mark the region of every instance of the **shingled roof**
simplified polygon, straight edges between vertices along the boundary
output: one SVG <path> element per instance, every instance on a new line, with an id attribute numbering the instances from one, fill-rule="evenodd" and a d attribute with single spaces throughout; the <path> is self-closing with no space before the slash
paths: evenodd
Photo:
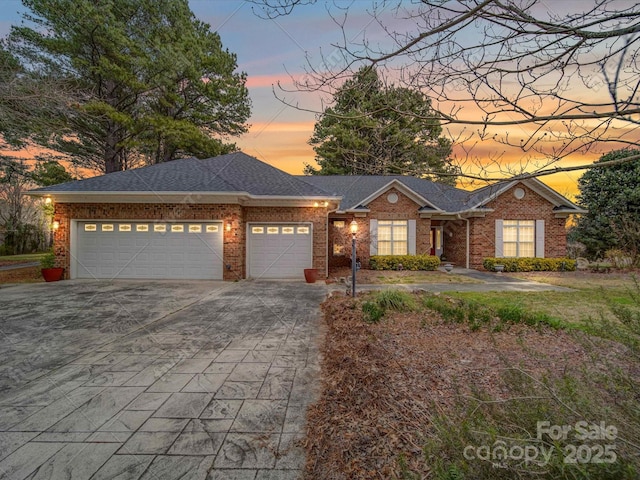
<path id="1" fill-rule="evenodd" d="M 244 193 L 254 196 L 305 197 L 326 197 L 327 193 L 320 188 L 310 184 L 244 153 L 237 152 L 203 160 L 193 158 L 183 159 L 99 176 L 32 190 L 31 193 L 44 194 L 68 193 L 137 192 L 195 192 L 218 193 Z"/>
<path id="2" fill-rule="evenodd" d="M 331 194 L 343 197 L 339 210 L 344 211 L 351 210 L 363 206 L 362 202 L 394 181 L 402 184 L 423 198 L 426 202 L 420 207 L 427 207 L 429 203 L 440 210 L 448 212 L 464 210 L 465 203 L 469 197 L 470 192 L 446 185 L 415 177 L 390 175 L 354 176 L 318 176 L 299 176 L 299 178 Z"/>
<path id="3" fill-rule="evenodd" d="M 158 199 L 166 198 L 166 194 L 178 194 L 193 193 L 242 196 L 257 199 L 267 198 L 308 200 L 313 199 L 341 200 L 338 211 L 367 210 L 367 203 L 393 185 L 406 190 L 420 205 L 420 211 L 447 214 L 455 214 L 483 209 L 486 203 L 521 180 L 511 179 L 472 191 L 468 191 L 416 177 L 392 175 L 352 176 L 293 176 L 242 152 L 236 152 L 202 160 L 194 158 L 173 161 L 125 171 L 117 172 L 33 190 L 28 193 L 37 196 L 57 195 L 77 198 L 81 196 L 85 198 L 111 194 L 112 198 L 124 198 L 133 194 L 155 194 Z M 559 211 L 582 213 L 584 211 L 537 179 L 531 178 L 522 181 L 537 190 L 553 203 Z"/>

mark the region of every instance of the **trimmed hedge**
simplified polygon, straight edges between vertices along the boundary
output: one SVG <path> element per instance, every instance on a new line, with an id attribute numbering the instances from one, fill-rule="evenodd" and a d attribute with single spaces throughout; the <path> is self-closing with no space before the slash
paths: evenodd
<path id="1" fill-rule="evenodd" d="M 503 264 L 505 272 L 551 271 L 576 271 L 576 261 L 568 258 L 497 258 L 491 257 L 483 259 L 483 267 L 489 271 L 494 271 L 495 264 Z"/>
<path id="2" fill-rule="evenodd" d="M 375 255 L 370 258 L 369 265 L 370 269 L 375 270 L 398 270 L 400 264 L 403 270 L 409 270 L 413 271 L 422 270 L 427 270 L 432 271 L 437 270 L 440 264 L 440 260 L 437 256 L 425 255 Z"/>

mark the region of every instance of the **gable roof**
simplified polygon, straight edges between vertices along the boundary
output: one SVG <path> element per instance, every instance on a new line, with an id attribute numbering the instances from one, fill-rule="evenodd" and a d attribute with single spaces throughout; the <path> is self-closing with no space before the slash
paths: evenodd
<path id="1" fill-rule="evenodd" d="M 351 176 L 302 176 L 296 177 L 337 196 L 342 196 L 342 200 L 338 210 L 346 212 L 363 207 L 369 202 L 392 187 L 398 188 L 423 207 L 430 207 L 435 210 L 446 211 L 456 211 L 468 196 L 469 192 L 446 185 L 415 177 L 391 175 Z"/>
<path id="2" fill-rule="evenodd" d="M 39 196 L 52 195 L 70 197 L 74 195 L 109 194 L 131 195 L 136 194 L 157 194 L 162 197 L 166 194 L 182 194 L 187 193 L 241 195 L 247 195 L 252 197 L 313 198 L 328 199 L 329 195 L 323 190 L 242 152 L 235 152 L 229 154 L 202 160 L 194 158 L 182 159 L 135 169 L 117 172 L 85 179 L 32 190 L 30 194 Z"/>

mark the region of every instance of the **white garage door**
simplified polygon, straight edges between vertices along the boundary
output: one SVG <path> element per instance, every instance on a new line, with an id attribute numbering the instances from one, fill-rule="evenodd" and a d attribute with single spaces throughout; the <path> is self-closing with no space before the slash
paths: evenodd
<path id="1" fill-rule="evenodd" d="M 301 225 L 273 224 L 250 224 L 248 228 L 248 276 L 254 278 L 295 278 L 300 279 L 304 278 L 303 270 L 312 266 L 312 229 L 310 224 Z"/>
<path id="2" fill-rule="evenodd" d="M 74 251 L 76 261 L 75 278 L 166 279 L 223 279 L 223 242 L 222 223 L 197 223 L 193 222 L 165 223 L 135 221 L 129 222 L 85 221 L 77 223 L 76 245 Z"/>

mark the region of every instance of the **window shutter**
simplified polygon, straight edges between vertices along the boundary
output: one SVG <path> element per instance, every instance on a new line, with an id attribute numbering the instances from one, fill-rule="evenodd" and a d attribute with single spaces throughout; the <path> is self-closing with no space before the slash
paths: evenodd
<path id="1" fill-rule="evenodd" d="M 408 246 L 407 244 L 408 250 L 408 254 L 412 255 L 416 255 L 416 220 L 411 218 L 408 222 Z"/>
<path id="2" fill-rule="evenodd" d="M 377 219 L 371 219 L 369 223 L 370 223 L 370 256 L 377 255 Z"/>
<path id="3" fill-rule="evenodd" d="M 503 258 L 503 221 L 504 220 L 500 219 L 495 221 L 495 258 Z"/>
<path id="4" fill-rule="evenodd" d="M 535 251 L 536 257 L 540 258 L 544 258 L 545 254 L 545 220 L 536 220 L 535 229 Z"/>

